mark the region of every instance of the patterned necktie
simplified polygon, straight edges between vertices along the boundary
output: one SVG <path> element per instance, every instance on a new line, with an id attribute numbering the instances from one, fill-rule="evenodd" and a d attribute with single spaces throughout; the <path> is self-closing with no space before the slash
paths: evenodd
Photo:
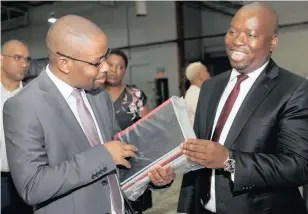
<path id="1" fill-rule="evenodd" d="M 85 134 L 89 142 L 92 147 L 101 144 L 98 133 L 98 131 L 96 128 L 94 120 L 83 100 L 81 95 L 81 91 L 78 89 L 74 89 L 72 93 L 72 96 L 74 96 L 76 100 L 77 108 L 77 110 L 80 120 L 82 126 Z M 111 174 L 107 176 L 107 177 L 110 187 L 111 192 L 112 206 L 114 210 L 117 214 L 122 214 L 122 202 L 119 184 L 118 183 L 115 174 Z"/>
<path id="2" fill-rule="evenodd" d="M 212 137 L 212 141 L 217 142 L 218 142 L 222 131 L 237 98 L 239 94 L 240 90 L 240 86 L 242 82 L 248 78 L 248 75 L 238 75 L 237 78 L 237 82 L 234 87 L 227 99 L 221 112 L 218 120 Z M 205 194 L 203 198 L 203 203 L 206 203 L 210 198 L 211 180 L 212 170 L 206 170 L 205 183 L 206 190 Z"/>

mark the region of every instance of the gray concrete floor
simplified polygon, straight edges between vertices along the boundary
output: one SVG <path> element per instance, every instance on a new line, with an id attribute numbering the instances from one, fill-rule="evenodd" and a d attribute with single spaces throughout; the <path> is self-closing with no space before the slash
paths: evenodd
<path id="1" fill-rule="evenodd" d="M 153 191 L 153 207 L 143 213 L 147 214 L 176 214 L 177 205 L 179 196 L 179 191 L 181 186 L 182 180 L 182 176 L 178 176 L 175 180 L 172 186 L 167 191 L 163 192 L 157 192 Z"/>

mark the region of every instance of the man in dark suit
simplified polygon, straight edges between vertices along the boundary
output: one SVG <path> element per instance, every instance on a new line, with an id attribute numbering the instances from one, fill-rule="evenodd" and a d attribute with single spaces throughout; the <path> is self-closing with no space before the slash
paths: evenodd
<path id="1" fill-rule="evenodd" d="M 303 199 L 304 199 L 307 210 L 308 212 L 308 184 L 305 184 L 303 187 Z"/>
<path id="2" fill-rule="evenodd" d="M 198 139 L 189 139 L 181 146 L 188 159 L 206 168 L 189 173 L 184 176 L 178 207 L 178 213 L 199 214 L 207 214 L 211 213 L 226 214 L 306 214 L 305 205 L 298 188 L 308 180 L 308 86 L 307 80 L 276 65 L 271 58 L 271 54 L 276 48 L 278 44 L 277 28 L 278 22 L 276 12 L 265 4 L 257 3 L 252 3 L 241 8 L 234 17 L 225 38 L 226 50 L 233 69 L 215 77 L 203 84 L 200 94 L 196 115 L 194 128 Z"/>

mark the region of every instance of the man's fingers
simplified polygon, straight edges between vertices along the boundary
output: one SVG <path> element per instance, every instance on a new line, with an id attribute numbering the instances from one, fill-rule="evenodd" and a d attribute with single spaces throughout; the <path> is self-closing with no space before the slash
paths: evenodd
<path id="1" fill-rule="evenodd" d="M 188 160 L 193 162 L 204 166 L 204 160 L 202 160 L 188 156 L 187 157 Z"/>
<path id="2" fill-rule="evenodd" d="M 188 143 L 184 143 L 182 147 L 183 150 L 187 150 L 197 152 L 201 152 L 206 150 L 206 146 L 204 145 L 196 144 Z"/>
<path id="3" fill-rule="evenodd" d="M 127 150 L 136 152 L 137 150 L 137 149 L 134 145 L 126 144 L 123 146 L 124 150 Z"/>
<path id="4" fill-rule="evenodd" d="M 151 169 L 151 173 L 153 176 L 154 180 L 158 183 L 164 182 L 163 181 L 163 179 L 161 175 L 159 174 L 157 169 L 155 167 L 152 171 Z"/>
<path id="5" fill-rule="evenodd" d="M 129 162 L 127 160 L 123 159 L 122 159 L 119 164 L 120 165 L 125 166 L 127 168 L 131 168 L 131 166 Z"/>
<path id="6" fill-rule="evenodd" d="M 135 152 L 128 150 L 124 150 L 122 155 L 124 158 L 129 157 L 136 157 L 136 156 Z"/>
<path id="7" fill-rule="evenodd" d="M 193 144 L 197 145 L 201 145 L 206 146 L 208 143 L 213 142 L 208 140 L 196 139 L 189 138 L 185 140 L 185 143 Z"/>
<path id="8" fill-rule="evenodd" d="M 169 175 L 167 173 L 166 169 L 165 169 L 161 166 L 157 166 L 157 168 L 156 168 L 159 175 L 161 175 L 159 176 L 163 178 L 163 180 L 168 181 L 169 179 Z"/>
<path id="9" fill-rule="evenodd" d="M 153 174 L 152 173 L 148 173 L 148 176 L 152 183 L 155 184 L 159 182 L 155 180 Z"/>
<path id="10" fill-rule="evenodd" d="M 206 155 L 204 153 L 196 152 L 185 150 L 183 152 L 186 156 L 198 159 L 205 160 L 206 160 Z"/>
<path id="11" fill-rule="evenodd" d="M 165 168 L 168 175 L 173 175 L 174 173 L 174 172 L 173 168 L 169 165 L 168 164 Z"/>

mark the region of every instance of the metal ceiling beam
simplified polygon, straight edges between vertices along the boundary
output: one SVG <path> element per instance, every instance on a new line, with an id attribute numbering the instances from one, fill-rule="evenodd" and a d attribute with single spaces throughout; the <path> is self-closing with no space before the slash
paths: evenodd
<path id="1" fill-rule="evenodd" d="M 116 1 L 112 0 L 114 1 L 99 1 L 95 2 L 98 3 L 98 4 L 103 6 L 112 7 L 112 8 L 117 6 L 116 3 Z"/>
<path id="2" fill-rule="evenodd" d="M 20 9 L 15 7 L 11 7 L 3 5 L 1 5 L 1 8 L 5 8 L 7 10 L 18 12 L 22 13 L 26 13 L 28 11 L 24 11 Z"/>

